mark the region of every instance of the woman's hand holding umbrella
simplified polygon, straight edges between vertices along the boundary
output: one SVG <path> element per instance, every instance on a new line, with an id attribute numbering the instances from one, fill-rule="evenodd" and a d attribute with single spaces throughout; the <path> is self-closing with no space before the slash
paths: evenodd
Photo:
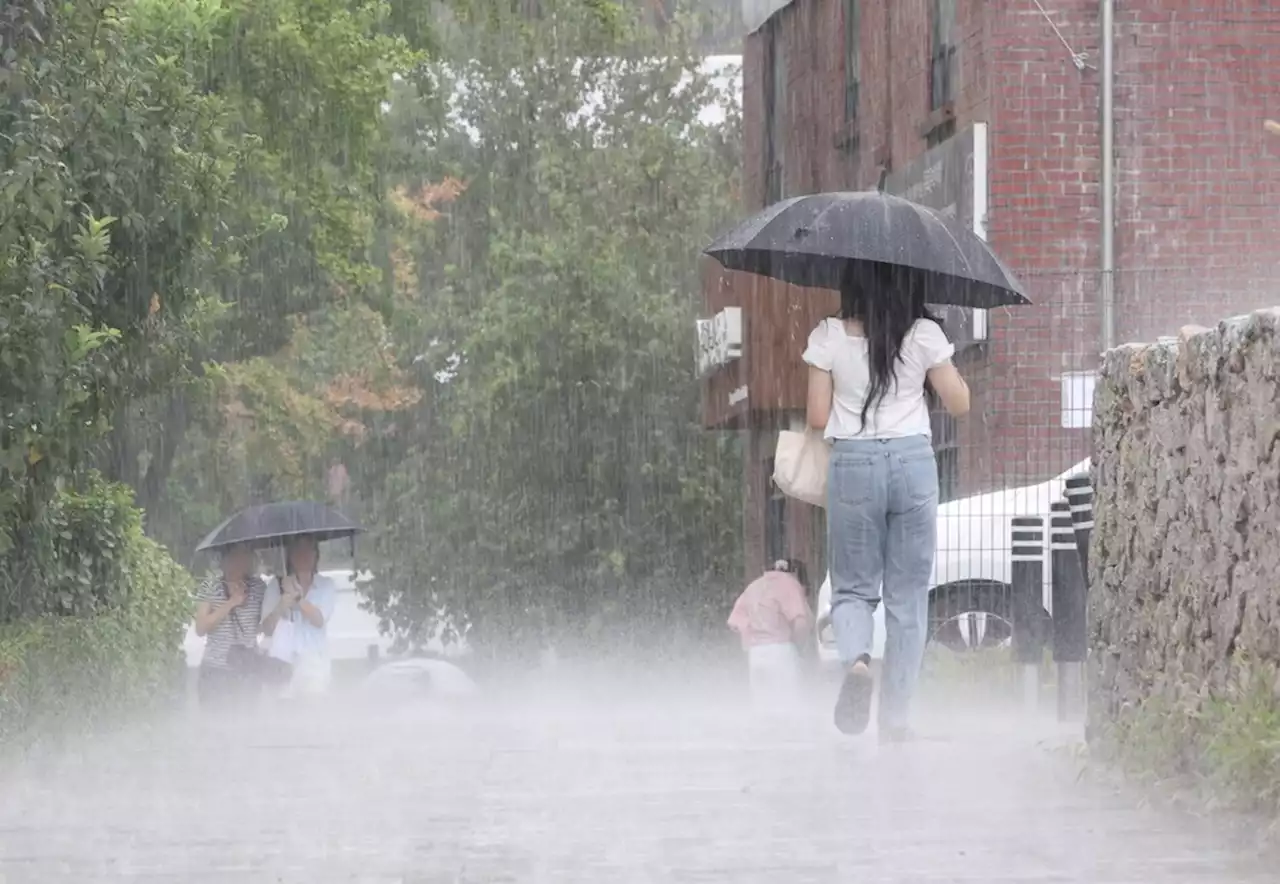
<path id="1" fill-rule="evenodd" d="M 279 621 L 286 618 L 297 603 L 300 597 L 296 589 L 297 585 L 296 579 L 291 575 L 279 579 L 281 590 L 279 601 L 263 620 L 262 628 L 264 633 L 269 636 L 273 636 L 277 625 Z"/>
<path id="2" fill-rule="evenodd" d="M 286 600 L 289 609 L 297 608 L 304 619 L 313 626 L 319 628 L 324 626 L 324 614 L 319 608 L 307 601 L 307 591 L 302 588 L 296 576 L 290 574 L 282 581 L 282 597 Z"/>
<path id="3" fill-rule="evenodd" d="M 281 602 L 286 611 L 291 609 L 297 605 L 301 599 L 303 594 L 298 581 L 294 575 L 286 575 L 281 582 L 282 593 Z"/>

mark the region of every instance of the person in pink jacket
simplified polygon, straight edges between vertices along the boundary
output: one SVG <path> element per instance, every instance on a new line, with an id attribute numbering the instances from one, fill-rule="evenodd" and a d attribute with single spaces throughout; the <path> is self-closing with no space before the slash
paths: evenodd
<path id="1" fill-rule="evenodd" d="M 813 627 L 813 615 L 809 605 L 804 581 L 805 575 L 803 564 L 792 559 L 777 561 L 772 568 L 747 586 L 735 603 L 727 624 L 738 636 L 747 655 L 753 699 L 765 702 L 793 700 L 801 687 L 802 649 L 807 648 Z"/>

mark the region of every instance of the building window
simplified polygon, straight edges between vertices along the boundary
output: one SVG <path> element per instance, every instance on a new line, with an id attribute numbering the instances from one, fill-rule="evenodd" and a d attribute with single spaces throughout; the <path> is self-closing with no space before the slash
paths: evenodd
<path id="1" fill-rule="evenodd" d="M 770 205 L 782 199 L 785 194 L 784 181 L 785 141 L 788 117 L 787 96 L 787 61 L 783 36 L 781 32 L 780 20 L 785 11 L 772 17 L 763 27 L 764 51 L 764 124 L 765 128 L 764 147 L 764 190 L 765 204 Z"/>
<path id="2" fill-rule="evenodd" d="M 955 11 L 955 0 L 931 0 L 930 32 L 931 36 L 930 79 L 930 110 L 938 110 L 953 101 L 953 76 L 956 48 L 953 42 Z"/>
<path id="3" fill-rule="evenodd" d="M 858 117 L 860 82 L 860 0 L 844 0 L 843 5 L 844 27 L 844 79 L 845 123 L 847 128 L 852 128 Z"/>
<path id="4" fill-rule="evenodd" d="M 770 481 L 765 506 L 765 540 L 766 568 L 779 559 L 788 557 L 787 546 L 787 497 Z M 773 457 L 765 461 L 766 476 L 773 476 L 775 463 Z"/>

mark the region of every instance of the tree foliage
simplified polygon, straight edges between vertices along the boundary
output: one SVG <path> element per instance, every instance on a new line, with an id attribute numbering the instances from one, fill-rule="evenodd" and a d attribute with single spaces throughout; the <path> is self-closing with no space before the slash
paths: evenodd
<path id="1" fill-rule="evenodd" d="M 118 721 L 145 708 L 156 708 L 173 698 L 182 687 L 181 640 L 191 613 L 192 578 L 157 544 L 145 536 L 129 489 L 92 478 L 81 493 L 58 495 L 44 513 L 53 531 L 43 534 L 59 545 L 54 570 L 46 575 L 46 595 L 57 602 L 49 612 L 10 621 L 0 615 L 0 746 L 56 736 L 109 721 Z"/>
<path id="2" fill-rule="evenodd" d="M 238 149 L 219 129 L 220 100 L 203 92 L 160 35 L 142 29 L 118 5 L 84 2 L 50 5 L 26 27 L 4 71 L 0 123 L 0 383 L 0 553 L 9 552 L 18 594 L 30 596 L 48 563 L 32 559 L 33 551 L 48 548 L 35 534 L 57 489 L 79 480 L 96 440 L 109 431 L 119 403 L 177 378 L 191 344 L 204 333 L 214 305 L 192 281 L 219 255 L 210 239 Z"/>
<path id="3" fill-rule="evenodd" d="M 710 73 L 677 26 L 662 34 L 638 25 L 609 28 L 571 3 L 543 3 L 535 20 L 490 9 L 487 19 L 463 21 L 440 63 L 430 69 L 435 88 L 427 98 L 403 83 L 389 111 L 401 162 L 396 171 L 410 192 L 452 178 L 466 184 L 438 218 L 420 229 L 410 251 L 422 294 L 412 331 L 427 391 L 412 434 L 377 499 L 379 563 L 386 569 L 375 589 L 377 610 L 412 637 L 430 635 L 440 614 L 508 642 L 572 633 L 620 638 L 619 624 L 631 623 L 636 635 L 657 625 L 692 624 L 717 606 L 725 580 L 737 578 L 741 472 L 734 439 L 704 432 L 698 424 L 699 391 L 692 372 L 698 247 L 736 211 L 738 158 L 736 93 Z"/>
<path id="4" fill-rule="evenodd" d="M 249 457 L 276 467 L 281 485 L 298 476 L 303 445 L 352 432 L 371 396 L 393 396 L 399 367 L 379 354 L 386 330 L 377 307 L 383 287 L 373 245 L 387 197 L 380 176 L 384 129 L 381 106 L 396 72 L 411 75 L 421 61 L 429 22 L 422 5 L 404 0 L 35 0 L 0 7 L 0 707 L 5 723 L 27 717 L 52 685 L 84 685 L 65 712 L 147 696 L 175 667 L 183 623 L 190 614 L 189 579 L 160 546 L 142 535 L 141 501 L 153 532 L 165 534 L 168 478 L 192 427 L 215 429 L 217 450 L 249 445 Z M 238 433 L 235 407 L 304 417 L 284 437 Z M 347 342 L 352 355 L 342 364 L 318 366 L 295 354 L 319 333 Z M 328 383 L 315 382 L 311 369 L 333 373 Z"/>
<path id="5" fill-rule="evenodd" d="M 263 387 L 271 361 L 312 317 L 332 306 L 365 318 L 383 289 L 373 246 L 386 196 L 379 179 L 384 131 L 381 106 L 396 72 L 412 72 L 421 60 L 428 24 L 419 4 L 388 0 L 70 0 L 8 7 L 0 27 L 0 405 L 0 550 L 23 546 L 56 487 L 92 465 L 131 485 L 157 525 L 172 522 L 168 477 L 192 427 L 220 428 L 230 386 Z"/>
<path id="6" fill-rule="evenodd" d="M 421 5 L 403 0 L 181 0 L 133 0 L 152 28 L 185 42 L 187 64 L 205 92 L 219 97 L 221 132 L 240 147 L 218 214 L 214 241 L 224 257 L 200 280 L 225 308 L 211 331 L 187 353 L 188 385 L 159 387 L 152 396 L 135 399 L 126 419 L 117 421 L 106 463 L 111 472 L 138 488 L 141 501 L 166 523 L 184 515 L 168 506 L 170 470 L 193 427 L 208 432 L 217 428 L 216 388 L 200 383 L 206 364 L 269 358 L 290 343 L 295 318 L 326 309 L 336 301 L 376 304 L 384 285 L 372 252 L 385 197 L 379 178 L 383 127 L 381 105 L 395 73 L 414 71 L 430 36 Z"/>
<path id="7" fill-rule="evenodd" d="M 428 64 L 434 6 L 396 0 L 39 0 L 0 11 L 0 576 L 9 594 L 1 618 L 126 616 L 127 597 L 80 590 L 127 580 L 94 545 L 117 542 L 118 489 L 97 476 L 126 483 L 146 510 L 152 535 L 183 549 L 229 511 L 259 499 L 321 496 L 329 464 L 349 465 L 359 515 L 376 529 L 374 608 L 410 638 L 432 634 L 440 618 L 507 641 L 558 634 L 699 622 L 737 575 L 741 470 L 735 439 L 702 431 L 692 370 L 698 246 L 737 212 L 737 91 L 694 51 L 698 20 L 665 16 L 659 30 L 609 0 L 454 5 Z"/>

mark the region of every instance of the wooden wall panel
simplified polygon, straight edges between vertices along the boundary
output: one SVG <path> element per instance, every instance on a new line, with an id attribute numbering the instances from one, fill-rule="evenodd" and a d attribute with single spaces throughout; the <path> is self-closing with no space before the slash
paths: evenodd
<path id="1" fill-rule="evenodd" d="M 828 290 L 800 288 L 750 274 L 727 271 L 712 259 L 704 259 L 703 274 L 704 316 L 710 317 L 727 307 L 737 306 L 743 310 L 743 344 L 741 358 L 702 377 L 704 426 L 711 428 L 777 427 L 783 414 L 804 408 L 807 371 L 801 359 L 809 333 L 823 317 L 832 315 L 838 307 L 838 295 Z M 744 386 L 747 398 L 731 405 L 731 397 Z"/>

